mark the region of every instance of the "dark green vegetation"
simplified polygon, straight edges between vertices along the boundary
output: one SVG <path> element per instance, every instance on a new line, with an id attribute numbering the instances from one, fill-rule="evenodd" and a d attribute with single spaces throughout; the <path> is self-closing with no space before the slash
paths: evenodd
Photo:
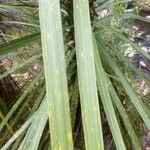
<path id="1" fill-rule="evenodd" d="M 146 1 L 143 3 L 139 2 L 131 4 L 128 0 L 90 0 L 58 0 L 20 1 L 11 0 L 13 1 L 4 1 L 0 6 L 0 13 L 1 17 L 0 26 L 1 43 L 0 48 L 0 60 L 1 64 L 0 69 L 0 133 L 0 148 L 3 150 L 9 149 L 14 150 L 46 150 L 50 149 L 55 150 L 69 150 L 75 148 L 91 150 L 112 149 L 124 150 L 141 149 L 141 128 L 146 125 L 150 129 L 150 108 L 148 95 L 143 96 L 139 90 L 136 77 L 140 80 L 145 82 L 149 87 L 150 83 L 150 77 L 135 66 L 128 57 L 124 55 L 126 51 L 125 46 L 127 44 L 140 53 L 145 59 L 150 60 L 150 55 L 144 51 L 131 39 L 134 33 L 130 28 L 130 24 L 137 22 L 141 22 L 148 25 L 150 21 L 142 15 L 140 9 L 148 5 Z M 134 11 L 132 12 L 124 12 L 130 4 Z M 102 14 L 105 9 L 106 14 Z"/>

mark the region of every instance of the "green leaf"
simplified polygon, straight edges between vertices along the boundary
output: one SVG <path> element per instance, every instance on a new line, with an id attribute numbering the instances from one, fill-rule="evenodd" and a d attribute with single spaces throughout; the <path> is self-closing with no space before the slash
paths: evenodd
<path id="1" fill-rule="evenodd" d="M 14 134 L 14 132 L 11 125 L 6 121 L 4 116 L 1 110 L 0 111 L 0 119 L 3 120 L 7 128 L 11 134 Z"/>
<path id="2" fill-rule="evenodd" d="M 38 54 L 40 55 L 36 55 L 25 61 L 16 65 L 7 71 L 3 73 L 0 75 L 0 79 L 4 78 L 5 77 L 15 71 L 21 68 L 22 68 L 27 65 L 31 63 L 41 57 L 42 57 L 42 54 Z"/>
<path id="3" fill-rule="evenodd" d="M 19 129 L 9 140 L 1 149 L 2 150 L 7 150 L 12 143 L 26 130 L 28 126 L 32 123 L 34 116 L 33 116 L 27 120 Z"/>
<path id="4" fill-rule="evenodd" d="M 12 52 L 17 49 L 22 48 L 20 47 L 26 46 L 32 43 L 35 43 L 40 41 L 40 33 L 34 33 L 36 34 L 32 34 L 18 39 L 13 40 L 8 43 L 3 43 L 5 44 L 0 45 L 0 53 L 1 57 L 3 55 L 9 54 L 8 53 Z"/>
<path id="5" fill-rule="evenodd" d="M 115 62 L 109 55 L 110 54 L 105 53 L 107 52 L 103 50 L 103 56 L 109 65 L 114 71 L 118 78 L 122 84 L 124 88 L 129 96 L 131 100 L 131 101 L 141 116 L 148 128 L 150 128 L 150 111 L 148 107 L 142 102 L 143 101 L 139 99 L 137 95 L 129 84 L 125 77 L 124 76 Z"/>
<path id="6" fill-rule="evenodd" d="M 35 139 L 37 137 L 36 136 L 42 133 L 42 132 L 39 131 L 43 128 L 42 126 L 48 118 L 47 116 L 46 105 L 46 100 L 43 100 L 43 101 L 40 106 L 38 110 L 22 125 L 19 129 L 9 140 L 1 149 L 2 150 L 7 150 L 14 141 L 20 136 L 21 136 L 28 127 L 31 123 L 31 125 L 28 131 L 32 128 L 35 127 L 39 127 L 35 129 L 39 129 L 38 131 L 36 130 L 37 131 L 32 130 L 32 132 L 27 132 L 27 135 L 31 133 L 33 134 L 30 134 L 35 136 Z M 32 142 L 33 142 L 32 146 L 35 146 L 34 149 L 36 146 L 32 139 L 32 140 L 28 141 L 29 143 Z M 38 139 L 40 136 L 39 136 L 36 140 L 37 143 L 39 139 Z M 36 122 L 39 121 L 39 120 L 41 117 L 41 122 Z"/>
<path id="7" fill-rule="evenodd" d="M 69 93 L 71 93 L 70 104 L 70 109 L 72 121 L 72 126 L 73 128 L 75 124 L 76 114 L 79 102 L 79 93 L 78 89 L 79 91 L 78 86 L 78 82 L 76 77 L 74 84 L 74 85 L 71 92 Z"/>
<path id="8" fill-rule="evenodd" d="M 29 92 L 31 92 L 32 87 L 35 85 L 43 73 L 43 71 L 41 71 L 39 75 L 28 85 L 25 91 L 23 91 L 23 93 L 19 98 L 14 105 L 10 110 L 7 115 L 6 114 L 5 120 L 3 120 L 0 124 L 0 133 L 3 128 L 5 124 L 5 122 L 7 122 L 16 110 L 22 102 Z"/>
<path id="9" fill-rule="evenodd" d="M 76 49 L 77 61 L 78 77 L 79 87 L 80 97 L 81 107 L 83 126 L 84 134 L 86 149 L 89 150 L 102 150 L 104 149 L 103 142 L 102 129 L 101 125 L 100 112 L 98 98 L 96 83 L 96 78 L 94 62 L 92 38 L 90 20 L 89 9 L 89 5 L 88 0 L 74 0 L 73 2 L 74 10 L 74 14 L 75 34 L 75 39 Z"/>
<path id="10" fill-rule="evenodd" d="M 149 54 L 148 54 L 145 52 L 137 45 L 132 41 L 125 36 L 122 31 L 115 27 L 111 28 L 113 27 L 108 27 L 108 28 L 101 24 L 98 24 L 98 26 L 99 26 L 105 30 L 107 30 L 113 33 L 115 37 L 116 36 L 119 40 L 120 39 L 125 42 L 131 45 L 134 49 L 138 51 L 142 54 L 144 55 L 142 56 L 144 56 L 148 59 L 150 60 L 150 58 Z"/>
<path id="11" fill-rule="evenodd" d="M 132 144 L 134 147 L 134 149 L 138 150 L 142 149 L 140 148 L 141 146 L 139 140 L 135 132 L 129 117 L 128 116 L 127 112 L 126 111 L 121 102 L 121 101 L 118 96 L 114 88 L 110 82 L 109 78 L 108 77 L 108 82 L 110 83 L 109 90 L 112 97 L 112 99 L 117 108 L 122 119 L 124 123 L 127 133 L 129 136 L 131 140 Z"/>
<path id="12" fill-rule="evenodd" d="M 51 0 L 47 1 L 39 0 L 40 23 L 41 28 L 42 44 L 43 55 L 45 72 L 46 84 L 47 98 L 47 103 L 49 119 L 50 124 L 51 142 L 52 149 L 56 149 L 69 150 L 73 149 L 72 135 L 71 126 L 70 112 L 69 107 L 69 101 L 67 83 L 66 69 L 65 66 L 64 48 L 62 32 L 61 16 L 60 11 L 60 4 L 59 0 Z"/>
<path id="13" fill-rule="evenodd" d="M 110 125 L 111 132 L 113 136 L 116 146 L 118 150 L 126 150 L 126 149 L 123 138 L 121 132 L 121 130 L 118 123 L 114 108 L 113 109 L 113 104 L 109 93 L 109 89 L 108 88 L 110 83 L 108 81 L 107 76 L 103 68 L 99 54 L 95 39 L 93 40 L 94 46 L 94 50 L 95 64 L 96 68 L 97 80 L 98 89 L 100 93 L 101 98 L 104 108 L 108 121 L 109 127 Z"/>
<path id="14" fill-rule="evenodd" d="M 15 116 L 12 122 L 13 127 L 18 121 L 22 114 L 24 113 L 24 116 L 27 112 L 28 116 L 27 118 L 28 118 L 34 114 L 38 108 L 41 103 L 41 102 L 43 99 L 45 95 L 46 90 L 45 92 L 45 85 L 40 92 L 39 90 L 39 94 L 38 97 L 34 99 L 34 104 L 32 108 L 32 110 L 30 110 L 30 113 L 26 111 L 26 104 L 30 104 L 29 103 L 33 95 L 32 94 L 29 96 L 28 97 L 23 103 L 22 105 Z M 36 87 L 39 88 L 39 86 Z"/>
<path id="15" fill-rule="evenodd" d="M 126 65 L 128 68 L 130 66 L 132 70 L 134 70 L 136 74 L 138 74 L 140 78 L 146 81 L 149 86 L 150 84 L 150 78 L 146 75 L 140 70 L 132 64 L 130 60 L 128 60 L 130 59 L 126 57 L 122 54 L 124 53 L 121 53 L 119 49 L 115 47 L 111 46 L 113 45 L 108 44 L 111 49 L 113 50 L 113 54 L 114 54 L 121 59 L 122 59 L 122 60 Z"/>
<path id="16" fill-rule="evenodd" d="M 27 150 L 31 149 L 32 150 L 37 150 L 41 137 L 47 121 L 48 119 L 46 108 L 46 104 L 44 99 L 39 109 L 36 113 L 36 116 L 34 117 L 32 122 L 28 130 L 24 139 L 18 149 L 19 150 Z"/>

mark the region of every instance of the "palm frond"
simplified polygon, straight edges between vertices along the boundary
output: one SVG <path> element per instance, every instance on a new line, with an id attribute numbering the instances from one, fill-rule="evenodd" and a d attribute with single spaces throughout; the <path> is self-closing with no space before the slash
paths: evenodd
<path id="1" fill-rule="evenodd" d="M 40 9 L 40 19 L 41 29 L 42 41 L 43 55 L 45 71 L 46 85 L 47 95 L 46 100 L 47 98 L 48 111 L 50 127 L 51 137 L 51 145 L 53 149 L 71 149 L 73 148 L 72 143 L 72 137 L 71 124 L 69 106 L 69 101 L 67 83 L 65 64 L 63 37 L 62 36 L 62 28 L 60 12 L 60 5 L 59 0 L 55 1 L 51 0 L 49 1 L 39 1 Z M 45 23 L 45 18 L 48 18 Z"/>
<path id="2" fill-rule="evenodd" d="M 75 42 L 76 46 L 77 62 L 78 76 L 79 86 L 80 98 L 82 115 L 83 123 L 84 136 L 85 140 L 86 149 L 104 149 L 103 144 L 102 131 L 100 117 L 100 112 L 98 98 L 96 83 L 96 78 L 94 62 L 93 46 L 92 42 L 92 38 L 90 20 L 88 2 L 88 0 L 83 1 L 79 0 L 74 0 L 74 13 L 75 33 Z"/>

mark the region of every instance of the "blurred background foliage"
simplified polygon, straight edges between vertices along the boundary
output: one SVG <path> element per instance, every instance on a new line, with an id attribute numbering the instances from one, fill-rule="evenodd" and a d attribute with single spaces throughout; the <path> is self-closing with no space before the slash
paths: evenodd
<path id="1" fill-rule="evenodd" d="M 99 53 L 106 76 L 111 84 L 110 93 L 118 123 L 127 149 L 135 149 L 135 145 L 133 137 L 137 140 L 144 149 L 146 143 L 150 143 L 147 136 L 149 132 L 145 124 L 150 128 L 150 91 L 149 87 L 150 83 L 150 33 L 149 23 L 150 9 L 150 4 L 147 0 L 142 1 L 138 0 L 134 1 L 124 0 L 91 0 L 89 3 L 91 22 L 93 34 L 96 40 Z M 40 36 L 39 9 L 37 0 L 0 0 L 0 39 L 1 43 L 0 48 L 0 120 L 0 148 L 5 149 L 8 147 L 13 150 L 20 148 L 26 141 L 26 136 L 28 126 L 34 122 L 33 119 L 42 109 L 46 93 L 43 66 L 41 43 Z M 66 64 L 70 106 L 73 134 L 74 149 L 85 149 L 82 122 L 79 91 L 78 87 L 77 70 L 76 55 L 74 33 L 73 10 L 73 0 L 60 0 L 64 40 Z M 106 150 L 116 149 L 114 140 L 106 114 L 102 94 L 98 87 L 99 95 L 99 99 L 101 115 L 104 144 Z M 50 144 L 49 125 L 46 118 L 46 123 L 43 120 L 44 128 L 41 132 L 41 137 L 37 145 L 38 149 L 50 149 Z M 133 136 L 131 135 L 129 131 L 133 132 Z M 139 110 L 144 108 L 144 112 Z M 145 119 L 146 114 L 149 119 Z M 139 101 L 138 105 L 135 101 Z M 127 118 L 123 115 L 126 114 Z"/>

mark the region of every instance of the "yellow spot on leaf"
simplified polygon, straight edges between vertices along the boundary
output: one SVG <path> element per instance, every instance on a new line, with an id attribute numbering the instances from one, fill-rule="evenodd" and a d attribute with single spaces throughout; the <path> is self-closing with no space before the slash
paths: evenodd
<path id="1" fill-rule="evenodd" d="M 51 35 L 52 34 L 48 33 L 47 36 L 49 40 L 51 39 Z"/>
<path id="2" fill-rule="evenodd" d="M 82 59 L 84 56 L 83 51 L 81 54 Z"/>
<path id="3" fill-rule="evenodd" d="M 94 132 L 94 128 L 92 127 L 91 131 Z"/>
<path id="4" fill-rule="evenodd" d="M 62 149 L 59 145 L 59 150 L 63 150 Z"/>
<path id="5" fill-rule="evenodd" d="M 49 10 L 52 11 L 54 7 L 54 4 L 50 4 L 49 6 Z"/>
<path id="6" fill-rule="evenodd" d="M 72 133 L 70 132 L 69 131 L 68 136 L 69 143 L 72 143 Z"/>
<path id="7" fill-rule="evenodd" d="M 93 112 L 97 112 L 95 111 L 97 110 L 95 106 L 93 108 Z"/>
<path id="8" fill-rule="evenodd" d="M 57 70 L 56 72 L 58 76 L 59 72 L 59 71 Z"/>
<path id="9" fill-rule="evenodd" d="M 79 6 L 78 5 L 74 6 L 77 8 L 75 9 L 79 9 Z"/>

